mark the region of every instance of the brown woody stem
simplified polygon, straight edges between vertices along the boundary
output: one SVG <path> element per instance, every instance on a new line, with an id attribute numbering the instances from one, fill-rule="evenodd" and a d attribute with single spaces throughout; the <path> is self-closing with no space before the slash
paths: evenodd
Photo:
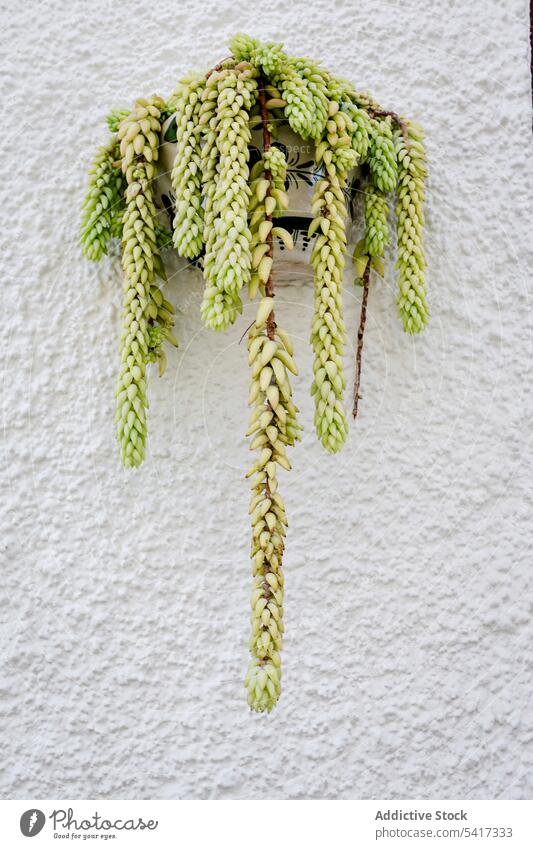
<path id="1" fill-rule="evenodd" d="M 217 72 L 221 70 L 227 61 L 228 62 L 234 60 L 234 56 L 229 56 L 219 62 L 205 74 L 205 78 L 208 80 L 212 73 Z"/>
<path id="2" fill-rule="evenodd" d="M 381 117 L 390 117 L 397 124 L 401 131 L 407 147 L 409 147 L 410 143 L 409 133 L 407 123 L 396 113 L 392 111 L 378 109 L 369 107 L 367 111 L 371 116 L 376 118 Z"/>
<path id="3" fill-rule="evenodd" d="M 363 344 L 368 300 L 371 260 L 368 256 L 368 260 L 363 276 L 363 293 L 361 305 L 359 328 L 358 328 L 354 386 L 353 403 L 353 418 L 357 418 L 361 377 Z"/>

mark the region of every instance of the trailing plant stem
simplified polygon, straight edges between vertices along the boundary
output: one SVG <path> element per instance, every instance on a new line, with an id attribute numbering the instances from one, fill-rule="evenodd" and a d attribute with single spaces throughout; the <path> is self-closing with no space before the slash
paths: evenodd
<path id="1" fill-rule="evenodd" d="M 264 296 L 259 305 L 255 322 L 248 335 L 249 364 L 252 368 L 250 403 L 254 406 L 248 435 L 253 437 L 250 449 L 259 451 L 259 456 L 246 476 L 253 476 L 250 508 L 252 528 L 252 548 L 253 576 L 250 651 L 251 657 L 245 680 L 250 708 L 256 711 L 270 711 L 278 700 L 281 690 L 281 657 L 283 622 L 283 583 L 282 560 L 287 522 L 283 500 L 278 492 L 277 467 L 291 469 L 285 449 L 299 438 L 300 427 L 296 420 L 297 409 L 292 401 L 289 372 L 297 373 L 292 356 L 292 344 L 287 334 L 276 325 L 273 307 L 274 287 L 272 272 L 273 239 L 270 233 L 269 239 L 264 241 L 270 266 L 264 280 Z M 272 172 L 271 157 L 267 155 L 270 148 L 269 118 L 262 78 L 258 94 L 263 128 L 264 156 L 270 167 L 265 169 L 260 191 L 266 191 L 262 201 L 264 214 L 259 210 L 262 221 L 272 224 L 268 201 L 275 197 L 275 176 Z"/>
<path id="2" fill-rule="evenodd" d="M 268 126 L 269 113 L 266 105 L 265 78 L 261 75 L 259 79 L 258 97 L 262 126 L 262 130 L 263 152 L 270 150 L 271 144 L 271 135 Z M 273 339 L 275 331 L 275 317 L 273 309 L 267 320 L 267 332 L 269 339 Z M 268 297 L 274 297 L 274 287 L 272 269 L 265 285 L 265 295 Z M 273 240 L 272 229 L 270 229 L 266 239 L 268 246 L 267 256 L 273 259 Z M 273 178 L 271 170 L 264 170 L 264 176 L 269 182 L 269 187 L 267 190 L 267 196 L 271 196 Z M 266 214 L 264 220 L 272 222 L 272 214 Z"/>
<path id="3" fill-rule="evenodd" d="M 354 390 L 353 399 L 353 408 L 352 412 L 354 420 L 357 416 L 358 410 L 358 404 L 360 397 L 360 390 L 363 346 L 367 309 L 369 291 L 370 273 L 370 259 L 369 257 L 362 279 L 363 292 L 361 306 L 359 327 L 357 337 Z"/>
<path id="4" fill-rule="evenodd" d="M 267 151 L 271 148 L 271 137 L 268 125 L 269 113 L 266 105 L 265 82 L 265 78 L 261 75 L 258 82 L 258 96 L 262 126 L 263 153 Z M 275 314 L 273 308 L 267 319 L 266 323 L 267 335 L 270 340 L 274 340 L 275 330 Z M 265 293 L 266 297 L 274 298 L 274 289 L 273 274 L 271 270 L 265 285 Z M 273 259 L 273 239 L 271 228 L 266 239 L 268 246 L 267 256 Z M 269 186 L 266 195 L 271 196 L 272 180 L 272 174 L 270 170 L 265 170 L 264 176 L 269 182 Z M 264 595 L 267 600 L 271 597 L 271 588 L 265 577 L 263 585 Z M 268 476 L 265 479 L 265 497 L 270 498 L 271 494 Z M 265 220 L 272 222 L 272 214 L 265 214 Z M 260 662 L 262 665 L 267 661 L 264 657 Z M 267 403 L 267 409 L 272 410 L 270 403 Z"/>
<path id="5" fill-rule="evenodd" d="M 271 142 L 270 132 L 268 126 L 268 110 L 266 106 L 265 80 L 262 75 L 259 80 L 259 86 L 258 95 L 262 125 L 263 152 L 270 150 Z M 270 340 L 274 340 L 275 328 L 275 315 L 273 309 L 269 315 L 266 323 L 267 335 Z M 268 297 L 274 297 L 274 289 L 273 274 L 271 270 L 265 285 L 265 295 Z M 268 251 L 266 255 L 273 259 L 273 243 L 272 230 L 270 230 L 267 236 Z M 270 170 L 265 170 L 264 175 L 270 184 L 267 190 L 267 196 L 271 196 L 272 178 L 272 174 Z M 263 585 L 264 595 L 267 600 L 271 597 L 271 588 L 265 578 Z M 265 496 L 270 499 L 271 495 L 268 476 L 265 479 Z M 272 215 L 266 214 L 264 219 L 272 222 Z M 260 662 L 262 666 L 267 661 L 264 657 Z M 267 403 L 267 409 L 272 409 L 270 403 Z"/>

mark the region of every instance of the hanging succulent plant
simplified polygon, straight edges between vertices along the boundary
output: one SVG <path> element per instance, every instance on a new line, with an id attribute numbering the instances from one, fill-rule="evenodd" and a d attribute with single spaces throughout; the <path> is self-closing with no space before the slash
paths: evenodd
<path id="1" fill-rule="evenodd" d="M 343 399 L 346 382 L 343 363 L 346 331 L 343 318 L 342 285 L 348 236 L 347 179 L 355 167 L 360 168 L 365 222 L 353 255 L 356 279 L 364 288 L 356 350 L 353 416 L 357 416 L 363 342 L 371 269 L 383 274 L 382 260 L 389 238 L 389 196 L 396 195 L 397 266 L 399 270 L 398 308 L 406 332 L 417 333 L 428 323 L 422 242 L 425 162 L 421 127 L 379 106 L 373 99 L 308 59 L 287 57 L 281 44 L 263 43 L 240 33 L 231 40 L 231 55 L 206 74 L 186 76 L 166 102 L 156 96 L 136 101 L 132 110 L 114 110 L 107 119 L 111 137 L 98 151 L 90 173 L 89 189 L 83 206 L 81 245 L 90 260 L 100 260 L 113 237 L 121 237 L 124 286 L 116 423 L 122 461 L 127 468 L 140 465 L 146 452 L 147 364 L 158 360 L 160 375 L 165 369 L 164 343 L 175 345 L 173 307 L 164 297 L 156 279 L 166 280 L 161 250 L 172 244 L 183 259 L 201 261 L 206 284 L 200 313 L 208 328 L 227 331 L 242 310 L 243 289 L 251 301 L 259 296 L 256 318 L 248 333 L 248 357 L 251 374 L 249 437 L 257 458 L 250 468 L 253 578 L 250 649 L 251 659 L 245 681 L 252 710 L 270 711 L 280 696 L 283 619 L 283 582 L 282 559 L 287 521 L 284 503 L 278 489 L 278 468 L 291 469 L 286 450 L 301 437 L 293 398 L 289 374 L 297 374 L 290 336 L 278 326 L 275 315 L 274 243 L 289 250 L 294 246 L 290 232 L 275 222 L 288 209 L 286 154 L 275 140 L 280 127 L 287 123 L 295 134 L 315 144 L 310 232 L 315 298 L 310 337 L 314 354 L 312 393 L 315 399 L 315 426 L 318 439 L 329 453 L 341 450 L 348 428 Z M 176 152 L 171 174 L 173 198 L 172 233 L 161 225 L 153 194 L 164 123 L 171 115 L 175 124 Z M 253 163 L 250 158 L 251 132 L 261 129 L 262 151 Z"/>

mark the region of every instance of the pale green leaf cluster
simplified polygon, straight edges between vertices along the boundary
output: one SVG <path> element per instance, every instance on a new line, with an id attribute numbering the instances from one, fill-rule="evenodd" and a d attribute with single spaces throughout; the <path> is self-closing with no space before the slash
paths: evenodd
<path id="1" fill-rule="evenodd" d="M 277 236 L 289 250 L 293 247 L 292 237 L 284 228 L 274 226 L 272 218 L 288 207 L 288 197 L 285 191 L 286 159 L 282 150 L 274 146 L 263 152 L 263 158 L 255 164 L 250 174 L 250 182 L 252 194 L 249 207 L 249 219 L 251 236 L 252 272 L 248 287 L 249 300 L 253 300 L 258 292 L 264 296 L 266 285 L 271 273 L 273 264 L 271 242 Z"/>
<path id="2" fill-rule="evenodd" d="M 264 170 L 270 171 L 277 184 L 276 188 L 283 188 L 285 182 L 287 166 L 287 162 L 285 154 L 282 149 L 276 146 L 272 146 L 263 153 L 263 157 Z"/>
<path id="3" fill-rule="evenodd" d="M 239 33 L 230 40 L 230 48 L 235 58 L 238 62 L 244 61 L 249 63 L 265 74 L 267 77 L 271 77 L 278 73 L 280 69 L 287 60 L 282 44 L 271 42 L 263 43 L 242 33 Z"/>
<path id="4" fill-rule="evenodd" d="M 159 376 L 163 376 L 167 361 L 163 343 L 168 342 L 177 348 L 178 344 L 173 332 L 175 310 L 173 306 L 164 296 L 158 285 L 150 287 L 150 301 L 147 307 L 149 339 L 148 350 L 148 362 L 158 362 Z"/>
<path id="5" fill-rule="evenodd" d="M 395 190 L 398 176 L 398 170 L 391 118 L 388 116 L 382 119 L 371 121 L 372 131 L 370 142 L 369 161 L 370 173 L 372 181 L 376 187 L 386 194 Z"/>
<path id="6" fill-rule="evenodd" d="M 227 69 L 211 74 L 204 93 L 206 101 L 210 104 L 212 91 L 216 85 L 216 101 L 210 121 L 203 124 L 205 135 L 205 149 L 202 153 L 206 166 L 203 183 L 207 184 L 205 214 L 205 243 L 204 274 L 206 285 L 201 310 L 204 321 L 212 329 L 225 330 L 242 310 L 241 289 L 249 283 L 251 275 L 251 233 L 248 224 L 248 207 L 251 194 L 249 183 L 249 146 L 251 135 L 249 124 L 249 113 L 255 100 L 257 89 L 256 71 L 249 64 L 243 63 L 234 69 Z"/>
<path id="7" fill-rule="evenodd" d="M 182 80 L 179 88 L 169 101 L 175 110 L 176 130 L 176 154 L 172 171 L 172 184 L 175 196 L 174 237 L 174 244 L 180 256 L 193 260 L 199 255 L 203 247 L 203 225 L 201 154 L 201 144 L 199 120 L 202 93 L 205 87 L 205 77 L 192 75 Z"/>
<path id="8" fill-rule="evenodd" d="M 249 471 L 248 476 L 253 476 L 251 505 L 253 578 L 250 650 L 251 658 L 245 680 L 250 707 L 257 711 L 270 711 L 279 698 L 281 687 L 281 658 L 283 581 L 282 562 L 286 521 L 284 504 L 277 490 L 277 465 L 291 469 L 284 449 L 300 438 L 300 428 L 296 416 L 298 411 L 293 402 L 289 373 L 296 373 L 292 343 L 288 335 L 276 325 L 273 312 L 274 298 L 268 294 L 273 262 L 273 241 L 276 236 L 291 250 L 293 246 L 291 235 L 282 228 L 273 226 L 272 217 L 289 204 L 284 189 L 287 165 L 285 153 L 274 145 L 265 149 L 261 160 L 255 164 L 250 174 L 252 196 L 249 208 L 252 256 L 252 273 L 249 285 L 249 298 L 253 298 L 259 290 L 263 296 L 257 311 L 255 322 L 248 335 L 249 364 L 253 370 L 249 403 L 255 405 L 247 435 L 254 436 L 250 448 L 259 451 L 259 458 Z"/>
<path id="9" fill-rule="evenodd" d="M 159 251 L 165 250 L 171 247 L 173 243 L 173 234 L 168 228 L 160 224 L 156 224 L 156 241 L 157 247 Z"/>
<path id="10" fill-rule="evenodd" d="M 426 161 L 422 129 L 413 122 L 404 122 L 409 137 L 405 138 L 399 129 L 396 134 L 396 149 L 399 166 L 399 176 L 397 190 L 397 234 L 399 281 L 398 305 L 404 328 L 408 332 L 412 334 L 421 331 L 428 323 L 429 313 L 426 298 L 425 271 L 426 264 L 423 245 L 424 214 L 423 207 L 425 193 Z"/>
<path id="11" fill-rule="evenodd" d="M 339 106 L 345 102 L 350 101 L 355 90 L 349 81 L 340 78 L 333 75 L 329 75 L 327 81 L 329 101 L 338 103 Z"/>
<path id="12" fill-rule="evenodd" d="M 219 161 L 219 154 L 217 146 L 217 126 L 218 122 L 217 109 L 219 74 L 213 72 L 209 76 L 202 94 L 199 118 L 199 126 L 202 133 L 201 158 L 201 172 L 204 226 L 203 237 L 205 249 L 203 262 L 204 276 L 206 280 L 214 271 L 214 254 L 213 250 L 216 239 L 216 234 L 214 224 L 216 213 L 214 202 Z M 227 320 L 227 327 L 231 322 Z"/>
<path id="13" fill-rule="evenodd" d="M 312 106 L 311 117 L 309 121 L 309 136 L 315 140 L 320 139 L 324 131 L 329 112 L 329 106 L 330 100 L 328 86 L 328 74 L 317 63 L 305 58 L 298 58 L 293 61 L 295 68 L 306 84 L 311 100 Z"/>
<path id="14" fill-rule="evenodd" d="M 107 252 L 109 239 L 120 234 L 119 225 L 123 208 L 123 176 L 119 168 L 113 167 L 118 154 L 116 142 L 114 136 L 106 145 L 99 148 L 90 170 L 88 190 L 83 204 L 80 237 L 83 253 L 89 260 L 98 261 Z"/>
<path id="15" fill-rule="evenodd" d="M 152 294 L 157 289 L 154 285 L 157 271 L 161 268 L 156 242 L 156 212 L 153 200 L 152 180 L 155 176 L 155 163 L 158 157 L 161 100 L 155 97 L 146 100 L 137 100 L 133 110 L 120 124 L 118 135 L 122 165 L 127 184 L 122 240 L 122 264 L 124 272 L 123 297 L 123 319 L 120 346 L 121 365 L 118 379 L 116 415 L 117 434 L 123 463 L 127 467 L 138 466 L 144 458 L 147 428 L 146 421 L 147 396 L 146 377 L 146 366 L 153 344 L 150 334 L 150 323 L 156 319 L 158 310 Z"/>
<path id="16" fill-rule="evenodd" d="M 343 315 L 342 286 L 347 238 L 346 233 L 346 205 L 343 190 L 346 185 L 346 172 L 355 165 L 356 156 L 347 133 L 347 118 L 334 103 L 330 108 L 326 139 L 317 146 L 317 164 L 324 167 L 324 176 L 315 186 L 312 209 L 313 219 L 309 233 L 317 233 L 310 260 L 314 270 L 315 301 L 311 337 L 314 354 L 312 394 L 315 398 L 315 430 L 325 449 L 332 453 L 339 452 L 346 438 L 348 427 L 343 402 L 343 395 L 346 383 L 343 365 L 343 356 L 346 334 Z"/>
<path id="17" fill-rule="evenodd" d="M 389 238 L 388 216 L 389 210 L 386 196 L 370 182 L 367 182 L 364 188 L 365 243 L 365 248 L 368 255 L 372 257 L 382 257 Z"/>
<path id="18" fill-rule="evenodd" d="M 129 115 L 130 111 L 129 109 L 114 109 L 108 114 L 106 119 L 109 129 L 111 133 L 116 134 L 122 121 Z"/>
<path id="19" fill-rule="evenodd" d="M 370 145 L 371 127 L 370 120 L 367 113 L 350 100 L 343 102 L 341 108 L 349 117 L 351 121 L 350 137 L 353 150 L 357 153 L 359 165 L 366 161 Z"/>
<path id="20" fill-rule="evenodd" d="M 278 87 L 285 102 L 284 114 L 293 131 L 305 139 L 319 136 L 318 123 L 315 118 L 313 96 L 309 89 L 305 79 L 301 76 L 293 62 L 287 61 L 281 68 L 278 74 L 273 77 L 272 82 Z"/>

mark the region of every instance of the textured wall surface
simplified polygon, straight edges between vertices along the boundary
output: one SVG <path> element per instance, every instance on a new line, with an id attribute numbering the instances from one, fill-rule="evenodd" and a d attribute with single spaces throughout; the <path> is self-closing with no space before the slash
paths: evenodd
<path id="1" fill-rule="evenodd" d="M 2 568 L 0 622 L 0 791 L 3 797 L 246 798 L 532 797 L 533 789 L 532 619 L 531 310 L 528 291 L 531 162 L 527 0 L 430 3 L 419 0 L 220 2 L 57 2 L 3 4 L 7 51 L 1 56 L 4 104 L 2 410 Z M 288 51 L 316 56 L 388 105 L 424 123 L 431 168 L 427 236 L 432 324 L 413 342 L 396 318 L 393 268 L 371 291 L 360 416 L 342 455 L 326 457 L 313 436 L 308 330 L 313 300 L 310 276 L 278 291 L 284 325 L 294 332 L 301 371 L 294 388 L 307 432 L 282 483 L 290 522 L 286 561 L 286 633 L 282 700 L 270 717 L 248 713 L 242 681 L 246 666 L 250 585 L 246 430 L 248 365 L 239 337 L 250 321 L 250 308 L 227 336 L 205 331 L 198 317 L 202 283 L 196 273 L 174 274 L 168 292 L 179 307 L 177 334 L 181 343 L 163 380 L 151 380 L 150 455 L 142 469 L 128 474 L 120 468 L 112 425 L 121 285 L 118 253 L 96 267 L 83 261 L 77 244 L 78 210 L 93 149 L 105 139 L 104 114 L 142 94 L 169 93 L 181 73 L 227 56 L 227 37 L 237 29 L 285 41 Z M 347 322 L 354 336 L 360 293 L 346 276 Z M 352 350 L 347 352 L 348 379 L 353 380 Z"/>

